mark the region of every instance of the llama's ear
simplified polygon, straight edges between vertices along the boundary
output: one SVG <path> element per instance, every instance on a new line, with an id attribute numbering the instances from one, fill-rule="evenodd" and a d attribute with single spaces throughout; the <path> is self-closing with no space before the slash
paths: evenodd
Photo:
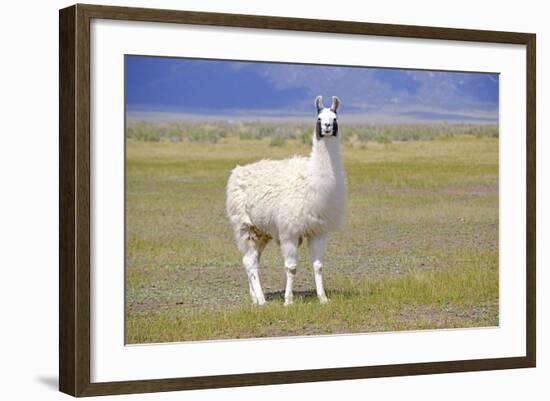
<path id="1" fill-rule="evenodd" d="M 322 100 L 322 96 L 317 96 L 315 100 L 315 103 L 318 115 L 324 108 L 323 102 Z"/>
<path id="2" fill-rule="evenodd" d="M 330 108 L 334 113 L 337 113 L 340 103 L 340 101 L 338 97 L 334 96 L 332 98 L 332 104 Z"/>

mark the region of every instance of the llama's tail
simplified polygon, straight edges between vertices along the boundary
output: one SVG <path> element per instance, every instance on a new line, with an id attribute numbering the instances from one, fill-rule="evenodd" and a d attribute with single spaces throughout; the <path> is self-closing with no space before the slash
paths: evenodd
<path id="1" fill-rule="evenodd" d="M 240 171 L 241 167 L 237 166 L 232 172 L 228 180 L 226 191 L 226 212 L 232 226 L 237 244 L 240 250 L 243 252 L 247 249 L 246 243 L 250 238 L 252 223 L 246 210 L 246 198 L 245 185 L 240 176 Z"/>

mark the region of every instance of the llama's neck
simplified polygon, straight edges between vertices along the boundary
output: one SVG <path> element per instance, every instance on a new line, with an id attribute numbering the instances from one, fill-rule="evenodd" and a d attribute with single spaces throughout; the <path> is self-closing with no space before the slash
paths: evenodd
<path id="1" fill-rule="evenodd" d="M 335 230 L 342 226 L 345 218 L 346 198 L 346 182 L 342 159 L 340 152 L 340 141 L 338 137 L 329 136 L 321 139 L 313 138 L 313 146 L 309 162 L 309 166 L 308 193 L 310 201 L 309 207 L 310 215 L 314 216 L 314 223 L 318 224 L 317 218 L 323 222 L 320 229 L 322 233 Z"/>
<path id="2" fill-rule="evenodd" d="M 310 160 L 312 171 L 312 175 L 319 178 L 318 184 L 321 185 L 325 184 L 334 185 L 343 184 L 344 178 L 344 172 L 340 150 L 339 138 L 329 136 L 319 140 L 314 137 L 312 151 L 310 156 Z"/>

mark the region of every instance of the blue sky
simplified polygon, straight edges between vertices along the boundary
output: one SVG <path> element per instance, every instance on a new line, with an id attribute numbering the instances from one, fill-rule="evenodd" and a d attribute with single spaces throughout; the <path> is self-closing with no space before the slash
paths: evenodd
<path id="1" fill-rule="evenodd" d="M 126 106 L 128 112 L 180 113 L 198 115 L 250 116 L 269 115 L 279 116 L 290 115 L 310 115 L 313 111 L 313 99 L 322 94 L 328 104 L 331 95 L 338 95 L 342 102 L 342 113 L 362 117 L 366 122 L 371 118 L 384 116 L 398 120 L 403 119 L 496 122 L 498 118 L 499 74 L 427 71 L 399 69 L 247 62 L 140 56 L 126 56 Z"/>

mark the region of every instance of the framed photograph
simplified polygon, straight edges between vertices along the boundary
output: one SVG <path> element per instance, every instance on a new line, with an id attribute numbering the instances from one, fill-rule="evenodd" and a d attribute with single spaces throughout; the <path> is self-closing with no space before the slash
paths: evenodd
<path id="1" fill-rule="evenodd" d="M 536 359 L 535 276 L 535 34 L 86 5 L 77 5 L 60 10 L 60 391 L 76 396 L 85 396 L 534 367 Z"/>

